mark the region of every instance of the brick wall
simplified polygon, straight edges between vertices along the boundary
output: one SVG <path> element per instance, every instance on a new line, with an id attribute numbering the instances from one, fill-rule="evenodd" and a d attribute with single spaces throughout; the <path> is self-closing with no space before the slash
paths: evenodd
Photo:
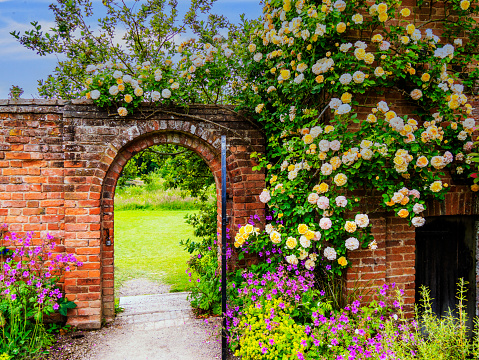
<path id="1" fill-rule="evenodd" d="M 120 118 L 99 110 L 88 101 L 79 100 L 69 103 L 53 100 L 26 100 L 12 101 L 0 100 L 0 223 L 7 223 L 10 230 L 21 234 L 32 230 L 36 239 L 52 234 L 60 242 L 56 250 L 74 253 L 85 265 L 64 278 L 64 288 L 68 298 L 79 306 L 69 312 L 68 323 L 85 328 L 99 328 L 102 318 L 110 319 L 114 314 L 113 284 L 114 240 L 114 194 L 117 181 L 123 167 L 131 157 L 150 146 L 157 144 L 177 144 L 193 150 L 206 161 L 214 175 L 218 192 L 221 184 L 220 161 L 220 137 L 227 134 L 227 184 L 228 198 L 227 211 L 230 229 L 235 229 L 251 215 L 262 215 L 265 207 L 256 200 L 264 185 L 264 174 L 251 171 L 254 164 L 250 158 L 251 151 L 264 151 L 264 137 L 250 124 L 215 106 L 191 106 L 188 113 L 234 129 L 235 133 L 230 132 L 209 123 L 181 116 L 154 114 L 146 106 L 142 111 L 150 116 L 147 120 L 139 117 Z M 106 239 L 111 239 L 112 246 L 106 246 Z M 222 204 L 218 201 L 218 215 Z"/>

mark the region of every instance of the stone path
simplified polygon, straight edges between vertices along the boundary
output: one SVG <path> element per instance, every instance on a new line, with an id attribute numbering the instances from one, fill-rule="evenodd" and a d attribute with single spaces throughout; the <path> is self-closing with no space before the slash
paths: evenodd
<path id="1" fill-rule="evenodd" d="M 166 294 L 120 297 L 120 306 L 126 310 L 119 314 L 112 325 L 102 338 L 101 336 L 88 353 L 83 359 L 120 360 L 212 360 L 221 358 L 221 345 L 214 333 L 219 332 L 221 319 L 210 319 L 207 325 L 204 320 L 195 319 L 187 300 L 187 293 L 172 293 Z"/>

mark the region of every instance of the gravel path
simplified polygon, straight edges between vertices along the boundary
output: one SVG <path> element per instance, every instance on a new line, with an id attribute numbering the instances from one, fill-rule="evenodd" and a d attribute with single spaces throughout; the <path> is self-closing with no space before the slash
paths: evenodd
<path id="1" fill-rule="evenodd" d="M 60 336 L 50 355 L 44 359 L 53 360 L 164 360 L 212 360 L 221 358 L 221 341 L 217 335 L 221 330 L 221 318 L 211 318 L 207 321 L 194 318 L 193 314 L 186 299 L 186 293 L 175 293 L 167 294 L 168 287 L 145 279 L 135 279 L 126 282 L 120 290 L 121 301 L 119 305 L 125 307 L 125 312 L 120 314 L 113 323 L 99 330 L 93 331 L 80 331 Z M 164 295 L 137 296 L 150 294 L 162 294 Z"/>

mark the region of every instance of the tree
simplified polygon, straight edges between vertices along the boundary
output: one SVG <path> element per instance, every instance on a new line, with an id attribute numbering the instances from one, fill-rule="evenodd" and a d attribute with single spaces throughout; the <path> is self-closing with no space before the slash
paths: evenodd
<path id="1" fill-rule="evenodd" d="M 46 79 L 39 81 L 39 93 L 42 97 L 69 99 L 78 97 L 85 87 L 84 82 L 89 75 L 85 71 L 88 65 L 110 61 L 121 63 L 129 74 L 135 73 L 134 65 L 149 61 L 153 66 L 164 64 L 165 60 L 174 56 L 176 48 L 174 38 L 190 30 L 198 33 L 204 25 L 215 29 L 227 25 L 226 20 L 221 16 L 217 16 L 209 13 L 214 0 L 192 0 L 189 9 L 180 22 L 178 19 L 177 0 L 152 0 L 142 1 L 136 0 L 128 7 L 124 1 L 110 0 L 103 0 L 102 3 L 107 15 L 96 20 L 94 15 L 92 0 L 59 0 L 49 6 L 55 17 L 55 26 L 45 32 L 37 22 L 31 22 L 33 28 L 23 34 L 17 31 L 10 32 L 25 47 L 37 52 L 38 55 L 56 54 L 61 56 L 53 74 Z M 208 24 L 200 22 L 201 14 L 208 14 Z M 91 23 L 97 24 L 96 29 Z"/>

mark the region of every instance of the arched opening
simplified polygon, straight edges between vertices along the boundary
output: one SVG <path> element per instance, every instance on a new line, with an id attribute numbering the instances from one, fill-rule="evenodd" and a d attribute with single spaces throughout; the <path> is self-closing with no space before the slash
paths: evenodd
<path id="1" fill-rule="evenodd" d="M 131 159 L 137 154 L 149 148 L 154 145 L 167 144 L 173 144 L 188 150 L 194 151 L 207 165 L 213 176 L 214 182 L 216 186 L 216 198 L 219 199 L 218 195 L 220 179 L 220 168 L 218 150 L 201 139 L 186 133 L 170 131 L 166 132 L 153 132 L 137 138 L 125 145 L 117 154 L 109 168 L 103 185 L 101 201 L 102 205 L 102 245 L 101 257 L 102 265 L 102 289 L 103 315 L 104 319 L 108 321 L 113 319 L 114 315 L 115 285 L 115 235 L 119 235 L 115 230 L 114 219 L 115 193 L 120 175 L 130 159 Z M 221 203 L 217 201 L 217 214 L 221 214 Z"/>

